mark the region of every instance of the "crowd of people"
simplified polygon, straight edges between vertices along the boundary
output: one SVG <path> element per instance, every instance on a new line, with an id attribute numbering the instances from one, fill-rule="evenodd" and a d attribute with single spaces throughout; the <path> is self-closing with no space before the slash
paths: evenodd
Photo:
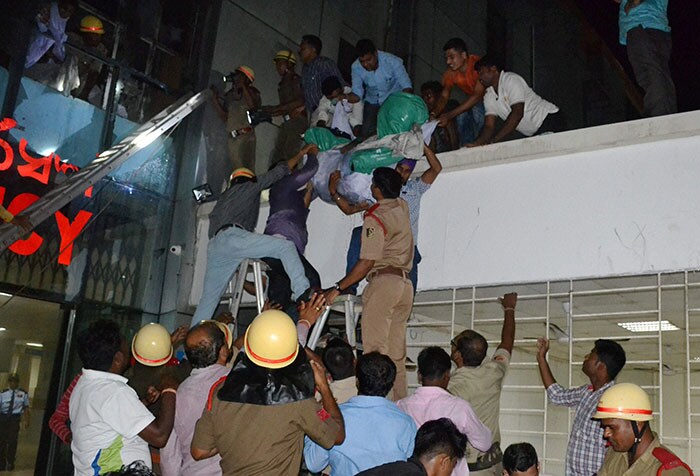
<path id="1" fill-rule="evenodd" d="M 195 475 L 296 475 L 302 471 L 335 475 L 538 475 L 540 465 L 534 447 L 525 441 L 502 448 L 500 398 L 515 343 L 517 294 L 504 294 L 501 339 L 491 356 L 485 336 L 469 328 L 452 339 L 450 353 L 439 347 L 422 348 L 417 360 L 419 387 L 409 396 L 406 369 L 406 330 L 418 281 L 418 225 L 421 200 L 443 169 L 435 153 L 561 130 L 566 126 L 558 107 L 536 94 L 518 74 L 504 70 L 496 59 L 469 54 L 464 40 L 452 38 L 443 46 L 447 68 L 441 82 L 427 82 L 419 90 L 437 129 L 422 148 L 428 167 L 418 176 L 412 177 L 418 160 L 403 157 L 391 167 L 376 167 L 371 174 L 371 202 L 354 202 L 339 192 L 340 170 L 329 175 L 329 198 L 347 216 L 363 212 L 363 224 L 352 232 L 344 277 L 324 290 L 321 277 L 304 255 L 308 240 L 306 223 L 316 191 L 309 184 L 319 168 L 319 144 L 302 144 L 301 136 L 311 125 L 350 140 L 344 151 L 377 134 L 379 110 L 393 94 L 412 93 L 414 88 L 400 58 L 377 48 L 370 39 L 359 40 L 350 84 L 345 83 L 335 62 L 321 55 L 321 39 L 305 34 L 298 53 L 303 65 L 300 75 L 295 72 L 297 57 L 291 50 L 279 50 L 272 59 L 280 79 L 277 105 L 263 105 L 252 68 L 240 65 L 230 78 L 231 87 L 224 94 L 214 89 L 213 104 L 228 133 L 227 146 L 233 171 L 209 218 L 209 240 L 203 294 L 189 326 L 170 333 L 160 324 L 146 324 L 128 344 L 115 321 L 99 320 L 79 334 L 77 347 L 84 369 L 71 383 L 50 421 L 50 428 L 71 448 L 76 475 L 126 474 Z M 548 341 L 538 340 L 537 364 L 550 402 L 576 408 L 566 455 L 566 475 L 688 475 L 693 471 L 661 443 L 651 428 L 653 409 L 648 394 L 638 385 L 614 382 L 626 361 L 624 349 L 615 341 L 598 339 L 582 365 L 590 384 L 567 390 L 557 383 L 547 362 Z M 228 316 L 214 316 L 225 288 L 244 259 L 265 259 L 269 267 L 265 284 L 268 302 L 238 340 Z M 330 338 L 322 350 L 305 347 L 309 332 L 329 305 L 367 279 L 362 295 L 361 354 L 340 337 Z M 255 125 L 251 112 L 283 117 L 268 173 L 255 175 Z M 17 420 L 27 406 L 15 387 L 0 394 L 0 419 Z M 270 213 L 264 233 L 255 232 L 262 191 L 270 188 Z M 621 16 L 642 12 L 647 19 L 652 1 L 621 0 Z M 15 463 L 10 440 L 3 447 L 6 469 Z M 454 86 L 467 95 L 462 103 L 449 102 Z M 2 209 L 4 220 L 26 226 L 24 215 L 10 216 Z M 61 53 L 57 37 L 41 55 Z M 182 344 L 186 358 L 177 361 L 172 353 Z"/>
<path id="2" fill-rule="evenodd" d="M 130 347 L 115 322 L 99 319 L 78 335 L 78 351 L 84 366 L 64 395 L 49 424 L 59 438 L 71 446 L 76 475 L 282 475 L 317 474 L 344 475 L 450 475 L 539 476 L 541 466 L 535 448 L 527 441 L 501 448 L 499 401 L 515 343 L 517 294 L 511 293 L 501 299 L 504 314 L 500 342 L 491 356 L 485 337 L 471 329 L 464 330 L 452 340 L 450 354 L 440 347 L 426 347 L 418 354 L 417 365 L 419 386 L 411 396 L 396 397 L 397 367 L 390 356 L 373 350 L 359 354 L 342 337 L 331 337 L 319 354 L 306 347 L 309 330 L 322 314 L 325 298 L 319 293 L 299 306 L 299 322 L 269 304 L 248 327 L 244 335 L 235 340 L 224 315 L 169 333 L 161 324 L 147 324 L 134 336 Z M 552 403 L 576 408 L 566 456 L 566 475 L 693 475 L 692 470 L 659 441 L 651 426 L 654 410 L 648 395 L 639 385 L 614 381 L 626 361 L 624 349 L 615 341 L 599 339 L 581 366 L 591 383 L 568 390 L 557 384 L 547 362 L 548 341 L 539 339 L 537 359 L 546 393 Z M 26 407 L 26 398 L 17 398 L 10 406 L 0 405 L 3 417 L 8 409 Z M 173 358 L 174 349 L 182 343 L 186 357 L 180 361 Z"/>

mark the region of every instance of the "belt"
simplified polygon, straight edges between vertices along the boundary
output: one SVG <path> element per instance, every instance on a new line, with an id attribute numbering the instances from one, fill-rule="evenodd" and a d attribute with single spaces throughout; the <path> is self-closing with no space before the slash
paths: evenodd
<path id="1" fill-rule="evenodd" d="M 219 233 L 228 229 L 234 227 L 244 230 L 246 229 L 242 227 L 242 226 L 236 223 L 237 224 L 227 224 L 223 225 L 215 232 L 214 236 L 218 235 Z"/>
<path id="2" fill-rule="evenodd" d="M 391 266 L 386 267 L 375 270 L 373 270 L 369 273 L 367 278 L 370 279 L 378 275 L 387 274 L 399 276 L 405 279 L 409 279 L 409 272 L 397 267 Z"/>

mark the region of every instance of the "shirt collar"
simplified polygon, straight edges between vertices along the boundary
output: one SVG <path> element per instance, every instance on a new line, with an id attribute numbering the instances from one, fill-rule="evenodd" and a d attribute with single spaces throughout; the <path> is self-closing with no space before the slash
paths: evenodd
<path id="1" fill-rule="evenodd" d="M 352 397 L 347 403 L 352 402 L 360 406 L 366 407 L 385 406 L 393 403 L 386 398 L 377 396 L 357 395 L 359 396 Z"/>
<path id="2" fill-rule="evenodd" d="M 436 386 L 423 386 L 416 388 L 414 394 L 429 395 L 442 395 L 446 394 L 449 395 L 448 391 L 440 387 Z"/>
<path id="3" fill-rule="evenodd" d="M 100 371 L 91 369 L 82 368 L 82 375 L 81 379 L 85 378 L 89 380 L 103 379 L 117 381 L 124 383 L 128 383 L 128 379 L 124 376 L 109 372 Z"/>

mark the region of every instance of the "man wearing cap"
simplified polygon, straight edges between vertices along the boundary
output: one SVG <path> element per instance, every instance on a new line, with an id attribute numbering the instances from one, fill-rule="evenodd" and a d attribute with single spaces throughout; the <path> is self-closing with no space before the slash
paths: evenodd
<path id="1" fill-rule="evenodd" d="M 397 163 L 395 169 L 401 175 L 402 187 L 400 196 L 408 205 L 411 228 L 414 244 L 414 256 L 409 276 L 414 288 L 414 295 L 417 289 L 417 267 L 421 260 L 421 256 L 418 250 L 418 226 L 420 210 L 420 204 L 423 194 L 429 190 L 442 169 L 441 163 L 434 153 L 429 147 L 424 145 L 424 151 L 429 167 L 421 176 L 411 179 L 411 175 L 418 161 L 410 159 L 403 159 Z M 347 257 L 347 271 L 349 272 L 358 260 L 360 251 L 360 238 L 362 227 L 357 227 L 353 231 Z M 337 185 L 340 175 L 332 176 L 329 188 L 333 200 L 344 210 L 343 206 L 347 204 L 347 200 L 337 193 Z M 357 289 L 357 285 L 352 285 L 349 290 L 353 292 Z"/>
<path id="2" fill-rule="evenodd" d="M 76 57 L 79 76 L 79 85 L 70 92 L 75 97 L 87 101 L 96 106 L 101 106 L 102 100 L 102 86 L 105 82 L 107 77 L 107 68 L 103 67 L 104 63 L 96 59 L 92 55 L 103 58 L 109 58 L 109 52 L 103 42 L 105 31 L 102 21 L 97 17 L 90 15 L 82 18 L 80 25 L 80 33 L 68 33 L 68 44 L 76 46 L 87 52 L 70 50 L 70 56 Z M 70 67 L 70 59 L 64 63 L 63 68 Z"/>
<path id="3" fill-rule="evenodd" d="M 213 103 L 220 118 L 226 125 L 226 129 L 229 136 L 227 142 L 229 158 L 234 169 L 244 167 L 255 170 L 256 144 L 255 131 L 249 121 L 247 111 L 254 111 L 260 108 L 261 102 L 260 92 L 253 85 L 255 78 L 255 73 L 250 67 L 242 65 L 233 72 L 233 85 L 221 99 L 216 88 L 212 86 L 214 94 Z"/>
<path id="4" fill-rule="evenodd" d="M 647 393 L 639 386 L 629 383 L 621 383 L 613 386 L 604 392 L 600 399 L 593 419 L 600 420 L 600 425 L 603 429 L 604 438 L 609 445 L 603 464 L 597 474 L 599 476 L 693 476 L 691 468 L 665 446 L 661 445 L 659 438 L 651 429 L 649 422 L 654 419 L 651 402 Z"/>
<path id="5" fill-rule="evenodd" d="M 243 351 L 239 354 L 229 375 L 211 388 L 205 409 L 196 426 L 191 446 L 192 457 L 197 461 L 219 455 L 223 476 L 244 474 L 248 476 L 264 475 L 295 476 L 299 474 L 305 434 L 326 449 L 345 440 L 343 418 L 330 390 L 323 366 L 315 355 L 310 361 L 297 339 L 297 330 L 291 318 L 281 311 L 269 310 L 256 317 L 246 331 Z M 314 386 L 322 396 L 322 404 L 317 403 L 314 397 Z M 322 307 L 315 307 L 317 315 L 324 311 Z"/>
<path id="6" fill-rule="evenodd" d="M 8 377 L 8 388 L 0 392 L 0 471 L 4 470 L 11 471 L 14 469 L 17 448 L 17 444 L 22 416 L 25 415 L 25 426 L 29 425 L 30 410 L 29 409 L 29 398 L 28 394 L 25 390 L 18 388 L 20 379 L 18 374 L 14 373 Z"/>
<path id="7" fill-rule="evenodd" d="M 271 257 L 281 260 L 286 273 L 291 282 L 292 298 L 298 301 L 309 287 L 309 282 L 304 272 L 304 268 L 294 243 L 283 238 L 254 233 L 254 229 L 257 223 L 260 205 L 260 193 L 287 175 L 297 166 L 304 154 L 299 153 L 285 162 L 279 164 L 267 173 L 258 177 L 248 168 L 239 168 L 233 171 L 228 189 L 220 196 L 209 218 L 209 241 L 207 253 L 207 266 L 204 279 L 202 296 L 191 321 L 192 325 L 211 318 L 220 301 L 221 296 L 243 259 Z"/>
<path id="8" fill-rule="evenodd" d="M 326 293 L 326 300 L 330 303 L 347 288 L 367 277 L 369 283 L 363 292 L 362 339 L 364 352 L 376 351 L 389 356 L 397 367 L 396 379 L 390 398 L 395 401 L 406 396 L 407 388 L 405 363 L 406 353 L 406 326 L 413 303 L 413 286 L 408 276 L 413 263 L 414 245 L 407 202 L 399 198 L 402 186 L 401 176 L 396 170 L 385 167 L 374 169 L 371 188 L 372 194 L 377 203 L 365 212 L 361 236 L 361 247 L 359 259 L 351 270 Z"/>
<path id="9" fill-rule="evenodd" d="M 590 379 L 590 384 L 568 389 L 563 388 L 554 378 L 546 358 L 549 347 L 549 341 L 540 337 L 537 342 L 537 360 L 542 380 L 551 403 L 575 408 L 575 414 L 567 448 L 566 461 L 566 472 L 568 476 L 588 476 L 595 473 L 601 466 L 606 450 L 600 425 L 591 419 L 601 396 L 607 389 L 614 385 L 614 380 L 626 363 L 625 351 L 617 342 L 606 339 L 596 339 L 593 349 L 585 356 L 581 370 Z"/>
<path id="10" fill-rule="evenodd" d="M 274 106 L 263 106 L 264 111 L 270 112 L 272 116 L 282 116 L 284 122 L 280 126 L 275 146 L 271 160 L 271 166 L 286 160 L 297 152 L 302 141 L 301 136 L 308 127 L 308 121 L 304 109 L 304 96 L 300 76 L 294 71 L 297 60 L 293 52 L 289 50 L 279 50 L 274 57 L 275 68 L 281 79 L 278 85 L 279 104 Z"/>
<path id="11" fill-rule="evenodd" d="M 181 383 L 178 389 L 174 426 L 167 444 L 161 451 L 161 470 L 163 476 L 177 476 L 181 474 L 191 476 L 210 476 L 222 474 L 219 465 L 220 457 L 215 457 L 202 461 L 194 461 L 191 455 L 190 447 L 196 423 L 205 407 L 208 395 L 206 391 L 220 379 L 228 374 L 229 369 L 225 366 L 229 357 L 231 340 L 227 341 L 223 330 L 229 331 L 225 325 L 216 321 L 205 321 L 190 329 L 185 340 L 185 353 L 193 369 L 191 375 Z"/>

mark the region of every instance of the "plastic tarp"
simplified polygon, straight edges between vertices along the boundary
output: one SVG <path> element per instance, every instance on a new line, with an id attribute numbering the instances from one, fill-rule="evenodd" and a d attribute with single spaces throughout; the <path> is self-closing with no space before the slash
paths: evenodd
<path id="1" fill-rule="evenodd" d="M 398 92 L 389 96 L 379 109 L 377 121 L 377 134 L 380 139 L 389 135 L 407 132 L 413 129 L 414 125 L 421 125 L 429 119 L 429 114 L 426 106 L 421 97 L 413 94 L 402 92 Z"/>

